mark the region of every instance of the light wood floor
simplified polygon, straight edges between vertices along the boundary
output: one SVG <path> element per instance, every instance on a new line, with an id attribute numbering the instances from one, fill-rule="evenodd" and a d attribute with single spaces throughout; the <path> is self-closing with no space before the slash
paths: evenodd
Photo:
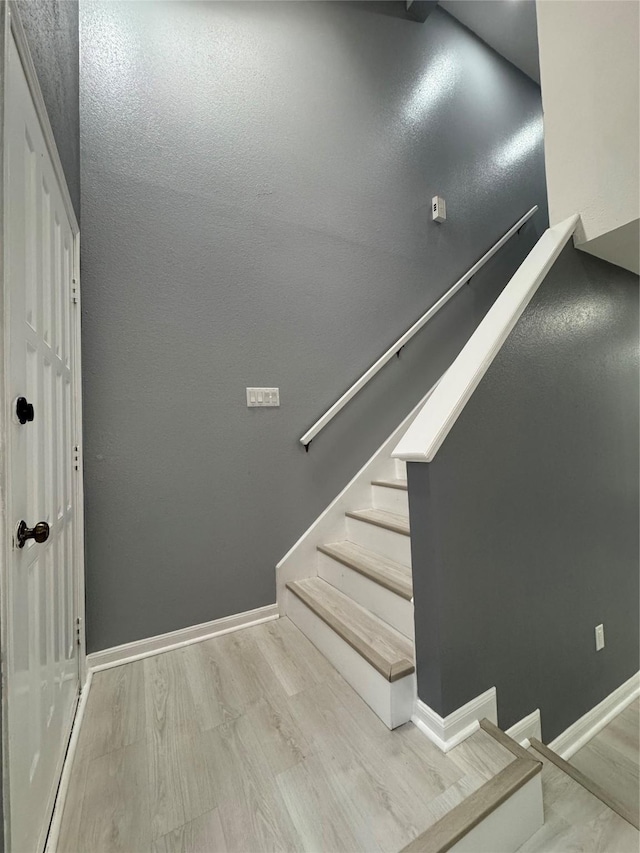
<path id="1" fill-rule="evenodd" d="M 545 815 L 545 824 L 517 853 L 621 853 L 637 853 L 640 849 L 640 834 L 633 826 L 610 809 L 596 797 L 532 749 L 533 756 L 543 761 L 543 792 Z M 638 805 L 638 702 L 635 702 L 576 754 L 570 761 L 604 788 L 624 798 L 637 809 Z M 610 753 L 606 762 L 601 759 L 606 747 L 606 752 L 615 748 L 624 759 Z M 620 777 L 611 767 L 609 762 L 620 769 Z"/>
<path id="2" fill-rule="evenodd" d="M 99 853 L 106 850 L 133 853 L 292 851 L 397 851 L 515 758 L 481 730 L 445 756 L 410 724 L 390 732 L 288 619 L 279 620 L 95 674 L 74 762 L 57 853 Z"/>
<path id="3" fill-rule="evenodd" d="M 640 809 L 640 699 L 636 700 L 614 719 L 571 758 L 570 763 L 583 772 L 617 800 L 628 808 L 637 820 Z"/>

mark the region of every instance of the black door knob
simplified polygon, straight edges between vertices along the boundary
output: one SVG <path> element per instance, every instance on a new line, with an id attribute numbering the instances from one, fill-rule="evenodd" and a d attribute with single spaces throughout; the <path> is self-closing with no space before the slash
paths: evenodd
<path id="1" fill-rule="evenodd" d="M 22 519 L 17 528 L 16 539 L 18 548 L 23 548 L 27 540 L 31 538 L 40 543 L 44 542 L 48 539 L 50 532 L 49 524 L 43 521 L 36 524 L 34 528 L 28 528 L 25 521 Z"/>
<path id="2" fill-rule="evenodd" d="M 25 397 L 18 397 L 16 401 L 16 414 L 20 424 L 25 424 L 34 420 L 34 409 L 33 405 L 29 403 Z"/>

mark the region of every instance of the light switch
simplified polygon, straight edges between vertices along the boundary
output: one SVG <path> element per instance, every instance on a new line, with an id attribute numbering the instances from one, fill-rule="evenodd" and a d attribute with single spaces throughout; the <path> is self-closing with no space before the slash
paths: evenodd
<path id="1" fill-rule="evenodd" d="M 280 403 L 279 396 L 279 388 L 246 388 L 247 407 L 279 407 Z"/>

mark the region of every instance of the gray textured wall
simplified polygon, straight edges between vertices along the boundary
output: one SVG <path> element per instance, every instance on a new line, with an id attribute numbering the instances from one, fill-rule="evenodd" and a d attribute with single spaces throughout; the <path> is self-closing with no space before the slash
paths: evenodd
<path id="1" fill-rule="evenodd" d="M 76 215 L 80 219 L 79 63 L 79 17 L 77 0 L 16 0 L 40 84 Z"/>
<path id="2" fill-rule="evenodd" d="M 430 465 L 410 464 L 409 473 L 419 696 L 444 716 L 493 685 L 497 686 L 499 722 L 505 729 L 535 709 L 541 710 L 544 737 L 548 742 L 638 670 L 639 532 L 638 474 L 639 470 L 638 276 L 568 247 L 563 251 Z M 606 647 L 595 652 L 594 627 L 604 622 Z"/>
<path id="3" fill-rule="evenodd" d="M 297 440 L 322 412 L 528 208 L 545 201 L 539 89 L 439 9 L 423 25 L 392 16 L 386 4 L 332 3 L 83 2 L 80 7 L 83 66 L 81 89 L 83 252 L 82 260 L 87 551 L 88 643 L 92 651 L 274 602 L 275 564 L 442 372 L 545 225 L 544 211 L 320 437 L 306 455 Z M 280 386 L 280 409 L 247 410 L 245 386 Z M 446 197 L 450 219 L 443 227 L 430 222 L 430 199 L 437 191 Z"/>

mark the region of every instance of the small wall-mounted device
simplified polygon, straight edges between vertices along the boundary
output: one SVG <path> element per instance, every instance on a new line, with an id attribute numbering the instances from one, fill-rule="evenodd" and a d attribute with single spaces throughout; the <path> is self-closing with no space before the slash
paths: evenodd
<path id="1" fill-rule="evenodd" d="M 604 632 L 604 628 L 603 623 L 595 627 L 595 635 L 596 651 L 599 651 L 603 649 L 605 645 Z"/>
<path id="2" fill-rule="evenodd" d="M 446 203 L 443 197 L 438 196 L 434 196 L 432 200 L 432 215 L 433 221 L 440 223 L 446 221 Z"/>
<path id="3" fill-rule="evenodd" d="M 247 407 L 277 407 L 280 405 L 279 394 L 279 388 L 246 388 L 247 402 Z"/>

